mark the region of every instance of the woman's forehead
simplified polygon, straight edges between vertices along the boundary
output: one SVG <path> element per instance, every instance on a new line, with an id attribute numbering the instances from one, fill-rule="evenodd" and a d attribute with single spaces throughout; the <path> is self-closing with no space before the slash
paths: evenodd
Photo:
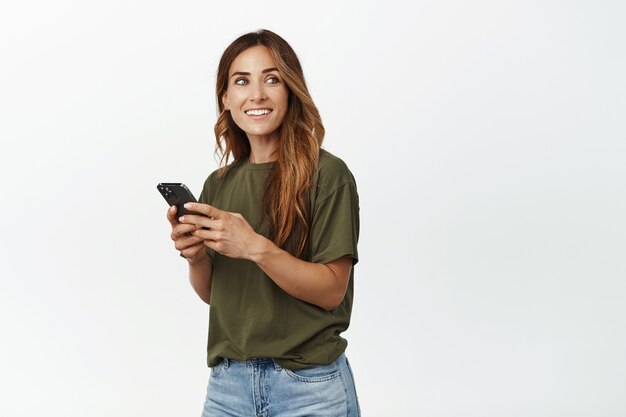
<path id="1" fill-rule="evenodd" d="M 240 53 L 235 59 L 231 65 L 229 75 L 238 72 L 260 73 L 264 70 L 277 67 L 268 48 L 262 45 L 258 45 L 247 49 Z"/>

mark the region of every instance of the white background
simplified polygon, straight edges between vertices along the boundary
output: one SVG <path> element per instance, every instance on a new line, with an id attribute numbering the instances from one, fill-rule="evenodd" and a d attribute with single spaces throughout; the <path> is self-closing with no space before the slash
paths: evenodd
<path id="1" fill-rule="evenodd" d="M 356 176 L 361 200 L 360 262 L 357 266 L 353 323 L 346 335 L 364 416 L 473 416 L 626 416 L 626 107 L 625 6 L 621 1 L 362 1 L 297 3 L 292 1 L 57 1 L 4 2 L 0 9 L 0 174 L 2 179 L 0 237 L 0 416 L 199 416 L 209 371 L 205 364 L 207 309 L 188 286 L 186 264 L 173 249 L 158 181 L 183 181 L 198 195 L 205 177 L 214 169 L 215 75 L 220 54 L 236 36 L 262 27 L 274 30 L 290 42 L 301 58 L 309 86 L 327 129 L 325 148 L 343 158 Z"/>

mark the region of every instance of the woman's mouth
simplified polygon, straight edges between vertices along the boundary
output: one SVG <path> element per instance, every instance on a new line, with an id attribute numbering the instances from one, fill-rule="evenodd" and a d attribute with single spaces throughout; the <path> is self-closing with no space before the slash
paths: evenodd
<path id="1" fill-rule="evenodd" d="M 261 119 L 265 117 L 272 112 L 272 109 L 262 108 L 264 109 L 253 109 L 247 110 L 246 109 L 245 114 L 254 119 Z"/>

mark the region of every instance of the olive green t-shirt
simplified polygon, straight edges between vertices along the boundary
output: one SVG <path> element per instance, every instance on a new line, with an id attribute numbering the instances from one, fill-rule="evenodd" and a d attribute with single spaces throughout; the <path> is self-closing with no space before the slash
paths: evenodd
<path id="1" fill-rule="evenodd" d="M 349 327 L 353 297 L 353 269 L 344 300 L 336 309 L 329 311 L 291 296 L 278 287 L 253 261 L 229 258 L 209 249 L 213 267 L 210 305 L 207 365 L 214 366 L 223 358 L 246 360 L 253 358 L 272 358 L 281 366 L 294 370 L 331 363 L 346 349 L 347 341 L 339 335 Z M 358 261 L 357 244 L 359 232 L 359 202 L 354 178 L 344 162 L 327 151 L 321 150 L 318 167 L 309 196 L 311 227 L 309 239 L 310 262 L 327 263 L 344 256 L 352 256 L 354 265 Z M 261 205 L 266 178 L 273 168 L 274 162 L 254 164 L 246 163 L 231 164 L 221 178 L 216 170 L 206 179 L 199 201 L 226 211 L 240 213 L 259 234 L 268 237 L 268 225 L 263 219 Z"/>

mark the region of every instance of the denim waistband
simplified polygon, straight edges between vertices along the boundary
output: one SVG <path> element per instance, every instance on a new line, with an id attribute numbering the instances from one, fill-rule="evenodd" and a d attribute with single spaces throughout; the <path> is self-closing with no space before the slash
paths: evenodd
<path id="1" fill-rule="evenodd" d="M 272 358 L 253 358 L 248 360 L 242 361 L 227 358 L 223 358 L 221 363 L 226 369 L 232 365 L 254 366 L 261 367 L 272 367 L 277 370 L 281 370 L 283 368 L 275 362 Z"/>
<path id="2" fill-rule="evenodd" d="M 252 358 L 248 360 L 242 361 L 231 359 L 226 358 L 222 358 L 220 364 L 224 366 L 226 369 L 230 366 L 234 364 L 238 364 L 243 366 L 272 367 L 278 371 L 283 369 L 274 359 L 270 358 Z M 341 355 L 334 361 L 336 362 L 345 357 L 345 353 L 341 353 Z"/>

